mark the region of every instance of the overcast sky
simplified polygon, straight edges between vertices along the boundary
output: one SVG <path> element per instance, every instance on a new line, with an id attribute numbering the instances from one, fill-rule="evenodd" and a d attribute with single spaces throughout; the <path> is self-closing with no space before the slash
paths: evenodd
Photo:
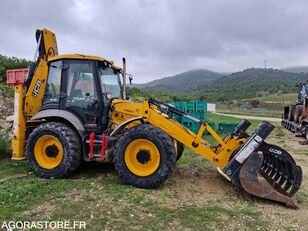
<path id="1" fill-rule="evenodd" d="M 81 53 L 102 56 L 109 59 L 113 59 L 120 66 L 122 56 L 127 57 L 128 72 L 134 74 L 134 82 L 143 82 L 197 68 L 208 69 L 219 72 L 233 72 L 249 67 L 264 67 L 264 60 L 268 60 L 268 67 L 276 68 L 303 65 L 308 65 L 308 1 L 272 0 L 156 0 L 147 1 L 141 0 L 96 0 L 74 0 L 51 1 L 37 0 L 0 0 L 0 53 L 7 55 L 32 59 L 36 45 L 34 34 L 37 28 L 48 28 L 56 33 L 60 53 Z"/>

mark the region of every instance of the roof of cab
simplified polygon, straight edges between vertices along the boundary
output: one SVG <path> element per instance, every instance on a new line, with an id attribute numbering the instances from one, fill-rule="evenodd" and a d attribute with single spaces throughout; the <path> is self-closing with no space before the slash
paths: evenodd
<path id="1" fill-rule="evenodd" d="M 112 64 L 112 67 L 116 69 L 121 70 L 121 68 L 114 65 L 114 61 L 106 59 L 102 57 L 96 56 L 87 55 L 79 54 L 65 54 L 63 55 L 57 55 L 49 58 L 48 61 L 53 61 L 63 59 L 78 59 L 91 60 L 102 61 L 106 61 L 111 64 Z"/>

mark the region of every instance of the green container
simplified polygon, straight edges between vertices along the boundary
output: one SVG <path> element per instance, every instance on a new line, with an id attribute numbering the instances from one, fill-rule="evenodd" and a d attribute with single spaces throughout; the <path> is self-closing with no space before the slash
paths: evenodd
<path id="1" fill-rule="evenodd" d="M 174 114 L 173 114 L 172 118 L 177 121 L 181 123 L 182 123 L 182 117 L 178 115 Z"/>
<path id="2" fill-rule="evenodd" d="M 183 125 L 188 129 L 194 132 L 193 129 L 194 131 L 194 127 L 193 123 L 184 123 Z"/>
<path id="3" fill-rule="evenodd" d="M 201 120 L 205 120 L 207 117 L 206 118 L 206 113 L 204 113 L 196 112 L 192 114 L 193 116 Z"/>
<path id="4" fill-rule="evenodd" d="M 184 102 L 180 101 L 176 101 L 176 103 L 175 101 L 173 105 L 177 108 L 177 109 L 181 111 L 185 111 L 185 107 Z"/>
<path id="5" fill-rule="evenodd" d="M 199 129 L 200 125 L 201 124 L 192 121 L 191 122 L 187 122 L 183 123 L 183 127 L 184 126 L 191 131 L 195 133 L 197 133 Z"/>
<path id="6" fill-rule="evenodd" d="M 188 124 L 192 124 L 194 121 L 185 117 L 182 117 L 182 124 L 185 124 L 183 125 Z"/>
<path id="7" fill-rule="evenodd" d="M 195 102 L 186 102 L 185 105 L 186 113 L 191 113 L 195 112 Z"/>
<path id="8" fill-rule="evenodd" d="M 195 102 L 195 104 L 196 112 L 201 113 L 205 113 L 207 110 L 207 103 L 204 101 L 199 101 Z"/>
<path id="9" fill-rule="evenodd" d="M 195 122 L 194 125 L 194 132 L 197 134 L 199 130 L 201 125 L 200 124 L 200 123 Z"/>
<path id="10" fill-rule="evenodd" d="M 237 122 L 219 122 L 218 125 L 218 133 L 223 134 L 230 134 L 234 131 L 238 124 Z"/>

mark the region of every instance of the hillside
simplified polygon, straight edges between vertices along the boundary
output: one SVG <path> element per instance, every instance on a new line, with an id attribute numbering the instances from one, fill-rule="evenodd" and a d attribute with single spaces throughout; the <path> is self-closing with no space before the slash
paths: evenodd
<path id="1" fill-rule="evenodd" d="M 308 77 L 308 73 L 291 73 L 275 69 L 271 69 L 251 68 L 240 72 L 237 72 L 214 81 L 209 84 L 198 87 L 191 95 L 203 95 L 207 98 L 213 100 L 220 100 L 220 101 L 232 99 L 238 99 L 255 97 L 258 92 L 265 92 L 274 93 L 278 92 L 287 93 L 296 92 L 298 88 L 294 87 L 297 82 L 307 81 Z"/>
<path id="2" fill-rule="evenodd" d="M 177 93 L 178 92 L 189 92 L 197 88 L 198 86 L 206 84 L 211 81 L 216 80 L 224 76 L 222 75 L 208 70 L 201 69 L 189 71 L 172 76 L 159 79 L 149 82 L 145 84 L 135 84 L 134 87 L 146 90 Z"/>
<path id="3" fill-rule="evenodd" d="M 237 99 L 243 99 L 255 97 L 260 93 L 265 92 L 271 94 L 279 92 L 282 93 L 293 93 L 297 91 L 295 84 L 299 82 L 306 81 L 308 78 L 308 73 L 292 73 L 281 70 L 275 69 L 250 68 L 242 71 L 233 73 L 227 76 L 222 76 L 218 74 L 206 78 L 202 76 L 198 77 L 198 71 L 194 72 L 193 71 L 187 72 L 171 77 L 165 78 L 151 82 L 144 85 L 142 90 L 145 97 L 148 93 L 153 96 L 153 91 L 157 93 L 154 96 L 158 97 L 162 94 L 166 95 L 167 94 L 178 99 L 206 99 L 212 101 L 223 101 Z M 188 73 L 194 73 L 193 78 L 188 77 Z M 156 82 L 162 85 L 155 85 Z"/>
<path id="4" fill-rule="evenodd" d="M 308 66 L 295 66 L 297 67 L 292 67 L 284 68 L 283 70 L 287 72 L 298 73 L 308 73 Z"/>

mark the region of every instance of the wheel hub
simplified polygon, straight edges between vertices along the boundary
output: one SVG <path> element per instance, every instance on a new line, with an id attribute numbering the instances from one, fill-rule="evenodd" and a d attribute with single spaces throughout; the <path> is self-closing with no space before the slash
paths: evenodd
<path id="1" fill-rule="evenodd" d="M 46 147 L 45 151 L 46 155 L 50 158 L 54 158 L 58 155 L 59 151 L 59 150 L 56 145 L 51 145 L 47 147 Z"/>
<path id="2" fill-rule="evenodd" d="M 145 164 L 151 160 L 150 153 L 148 150 L 142 149 L 137 153 L 136 159 L 137 157 L 138 162 L 142 164 Z"/>
<path id="3" fill-rule="evenodd" d="M 125 151 L 125 163 L 129 171 L 138 176 L 148 176 L 152 174 L 159 168 L 160 162 L 160 153 L 156 145 L 151 141 L 147 139 L 136 139 L 131 142 L 130 142 Z"/>
<path id="4" fill-rule="evenodd" d="M 55 168 L 61 164 L 64 154 L 64 150 L 62 145 L 60 141 L 57 137 L 52 135 L 47 134 L 41 136 L 37 139 L 35 144 L 34 147 L 34 153 L 35 159 L 39 166 L 45 169 L 51 169 Z"/>

